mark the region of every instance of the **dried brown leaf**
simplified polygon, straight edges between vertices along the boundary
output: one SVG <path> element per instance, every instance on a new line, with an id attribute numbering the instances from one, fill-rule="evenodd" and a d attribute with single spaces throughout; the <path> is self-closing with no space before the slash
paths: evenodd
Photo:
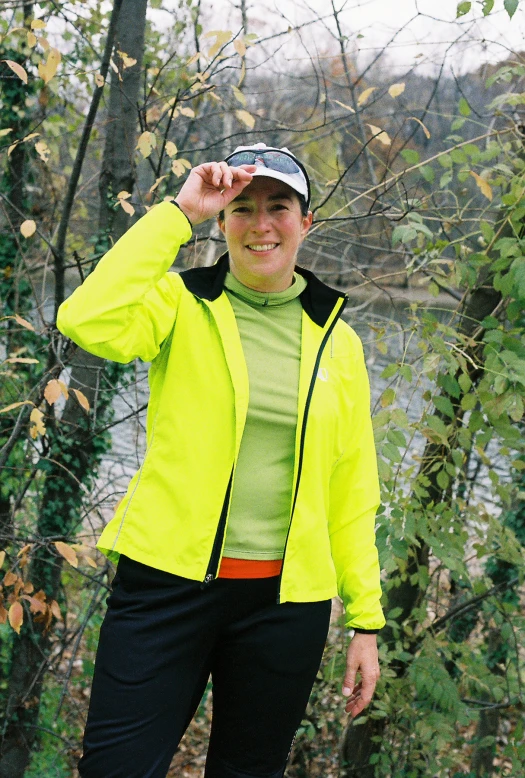
<path id="1" fill-rule="evenodd" d="M 72 566 L 76 569 L 78 566 L 78 558 L 76 553 L 72 547 L 64 542 L 58 541 L 54 543 L 55 547 L 60 555 Z"/>
<path id="2" fill-rule="evenodd" d="M 44 391 L 44 396 L 48 403 L 52 405 L 57 401 L 62 394 L 62 389 L 58 380 L 56 379 L 51 379 L 47 384 Z"/>
<path id="3" fill-rule="evenodd" d="M 28 321 L 17 314 L 15 314 L 14 318 L 17 323 L 22 326 L 32 331 L 36 331 L 33 325 Z"/>
<path id="4" fill-rule="evenodd" d="M 10 586 L 14 584 L 15 584 L 18 579 L 18 576 L 14 573 L 12 571 L 8 571 L 4 577 L 3 581 L 3 585 L 6 586 Z"/>
<path id="5" fill-rule="evenodd" d="M 83 409 L 87 412 L 89 412 L 90 408 L 89 402 L 87 398 L 82 391 L 79 390 L 72 387 L 71 391 L 73 391 L 79 403 Z"/>
<path id="6" fill-rule="evenodd" d="M 23 607 L 19 601 L 15 601 L 10 607 L 8 615 L 10 625 L 17 634 L 20 634 L 20 629 L 23 623 Z"/>

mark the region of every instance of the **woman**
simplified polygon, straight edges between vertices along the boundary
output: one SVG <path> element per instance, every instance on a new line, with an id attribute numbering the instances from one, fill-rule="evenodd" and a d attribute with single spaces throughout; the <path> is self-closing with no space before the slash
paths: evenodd
<path id="1" fill-rule="evenodd" d="M 84 778 L 163 778 L 211 675 L 213 684 L 213 719 L 205 773 L 206 778 L 280 778 L 318 669 L 328 629 L 331 598 L 339 592 L 345 604 L 347 626 L 356 630 L 347 652 L 347 669 L 343 685 L 347 711 L 354 717 L 370 702 L 379 673 L 375 633 L 384 625 L 373 519 L 379 500 L 366 370 L 359 338 L 340 318 L 347 298 L 296 265 L 296 254 L 312 223 L 309 180 L 303 165 L 286 149 L 274 149 L 262 143 L 237 149 L 225 160 L 194 167 L 175 201 L 158 204 L 118 241 L 88 278 L 59 309 L 58 328 L 88 352 L 124 363 L 138 357 L 151 362 L 146 455 L 115 515 L 102 534 L 98 547 L 118 564 L 99 641 L 80 775 Z M 191 238 L 192 227 L 216 215 L 229 251 L 212 267 L 167 273 L 180 246 Z"/>

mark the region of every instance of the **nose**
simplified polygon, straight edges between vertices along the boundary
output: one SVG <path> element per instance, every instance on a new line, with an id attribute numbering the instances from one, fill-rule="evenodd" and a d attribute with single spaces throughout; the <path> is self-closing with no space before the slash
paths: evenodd
<path id="1" fill-rule="evenodd" d="M 264 208 L 255 210 L 253 214 L 251 227 L 254 232 L 263 233 L 269 231 L 271 227 L 271 223 L 270 216 Z"/>

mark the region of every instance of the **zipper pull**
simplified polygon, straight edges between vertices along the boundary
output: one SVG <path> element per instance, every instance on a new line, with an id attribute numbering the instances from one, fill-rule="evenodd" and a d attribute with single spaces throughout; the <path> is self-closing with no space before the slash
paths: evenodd
<path id="1" fill-rule="evenodd" d="M 205 577 L 204 581 L 202 583 L 200 588 L 203 589 L 211 583 L 214 579 L 214 575 L 210 573 L 205 576 Z"/>

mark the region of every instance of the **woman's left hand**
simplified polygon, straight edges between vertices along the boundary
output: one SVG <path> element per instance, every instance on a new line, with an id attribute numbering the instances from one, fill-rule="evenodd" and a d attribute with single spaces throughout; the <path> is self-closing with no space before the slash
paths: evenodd
<path id="1" fill-rule="evenodd" d="M 371 701 L 380 673 L 376 634 L 355 633 L 347 650 L 347 660 L 346 671 L 343 686 L 343 695 L 348 698 L 345 709 L 354 719 Z M 355 682 L 359 673 L 360 679 L 358 683 Z"/>

